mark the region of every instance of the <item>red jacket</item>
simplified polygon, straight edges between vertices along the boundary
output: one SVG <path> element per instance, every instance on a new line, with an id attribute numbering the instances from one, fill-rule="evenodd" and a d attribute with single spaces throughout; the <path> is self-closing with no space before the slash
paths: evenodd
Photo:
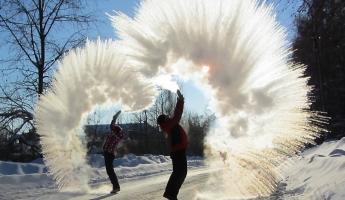
<path id="1" fill-rule="evenodd" d="M 117 133 L 112 133 L 108 135 L 105 142 L 103 146 L 103 151 L 106 152 L 113 154 L 114 154 L 116 148 L 118 144 L 124 136 L 123 132 L 121 131 Z"/>
<path id="2" fill-rule="evenodd" d="M 116 123 L 116 119 L 113 119 L 110 124 L 111 134 L 108 135 L 106 139 L 104 144 L 103 145 L 103 152 L 107 152 L 113 154 L 114 154 L 116 148 L 118 144 L 124 136 L 123 132 L 121 128 L 114 123 Z"/>
<path id="3" fill-rule="evenodd" d="M 174 152 L 180 150 L 186 150 L 186 149 L 188 145 L 188 138 L 185 131 L 179 123 L 183 112 L 184 102 L 183 100 L 179 99 L 178 100 L 175 108 L 173 117 L 168 119 L 168 120 L 161 124 L 161 130 L 167 134 L 167 141 L 169 148 L 170 152 Z"/>

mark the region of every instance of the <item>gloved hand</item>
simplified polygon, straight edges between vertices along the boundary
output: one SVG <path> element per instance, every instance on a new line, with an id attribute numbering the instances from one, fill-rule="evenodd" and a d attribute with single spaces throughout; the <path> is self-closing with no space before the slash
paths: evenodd
<path id="1" fill-rule="evenodd" d="M 177 90 L 178 100 L 184 101 L 184 97 L 180 91 L 181 90 Z"/>
<path id="2" fill-rule="evenodd" d="M 117 112 L 113 117 L 113 121 L 117 121 L 116 120 L 121 113 L 121 110 Z"/>

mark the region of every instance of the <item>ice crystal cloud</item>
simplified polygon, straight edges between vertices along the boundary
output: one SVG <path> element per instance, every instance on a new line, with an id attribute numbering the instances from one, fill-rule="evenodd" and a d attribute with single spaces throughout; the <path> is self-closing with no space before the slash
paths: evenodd
<path id="1" fill-rule="evenodd" d="M 309 111 L 310 101 L 308 95 L 312 89 L 307 86 L 307 77 L 303 77 L 304 66 L 289 62 L 290 50 L 286 43 L 285 32 L 277 23 L 273 15 L 271 7 L 253 0 L 145 0 L 139 6 L 133 19 L 122 13 L 115 14 L 111 19 L 120 39 L 115 42 L 88 42 L 85 47 L 71 52 L 61 62 L 51 91 L 40 100 L 38 112 L 39 132 L 42 136 L 43 149 L 48 166 L 61 187 L 80 183 L 86 187 L 90 169 L 85 163 L 85 149 L 78 138 L 83 116 L 91 110 L 94 105 L 108 103 L 120 103 L 130 110 L 138 110 L 146 108 L 154 100 L 156 92 L 153 85 L 166 85 L 167 77 L 160 84 L 161 77 L 176 75 L 184 79 L 196 77 L 199 83 L 211 97 L 211 106 L 217 117 L 217 122 L 207 135 L 205 141 L 206 153 L 210 167 L 222 168 L 220 175 L 216 173 L 210 178 L 210 185 L 217 181 L 218 191 L 200 193 L 198 197 L 208 199 L 222 199 L 226 197 L 244 197 L 268 195 L 275 189 L 279 174 L 279 166 L 287 156 L 300 151 L 304 144 L 311 141 L 318 134 L 320 127 L 314 124 L 324 123 L 325 119 L 315 113 Z M 168 87 L 177 87 L 168 80 Z"/>

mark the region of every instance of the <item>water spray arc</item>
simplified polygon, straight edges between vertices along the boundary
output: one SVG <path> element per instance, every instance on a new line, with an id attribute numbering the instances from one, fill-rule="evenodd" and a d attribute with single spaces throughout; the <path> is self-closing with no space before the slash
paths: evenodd
<path id="1" fill-rule="evenodd" d="M 153 103 L 155 95 L 155 88 L 138 73 L 126 67 L 125 60 L 116 50 L 116 43 L 111 41 L 99 41 L 93 42 L 88 41 L 83 49 L 76 49 L 71 52 L 60 62 L 58 71 L 55 75 L 55 79 L 52 90 L 42 97 L 39 103 L 36 115 L 38 124 L 38 132 L 42 137 L 41 141 L 43 149 L 45 163 L 49 167 L 49 171 L 56 180 L 60 189 L 73 190 L 88 189 L 88 183 L 89 179 L 92 174 L 92 170 L 86 161 L 86 147 L 82 143 L 81 136 L 84 118 L 96 105 L 104 105 L 118 103 L 122 105 L 127 111 L 134 111 L 142 109 Z"/>
<path id="2" fill-rule="evenodd" d="M 186 78 L 203 72 L 206 65 L 208 68 L 206 76 L 200 75 L 200 83 L 208 87 L 208 91 L 212 98 L 212 105 L 217 116 L 218 122 L 208 134 L 206 140 L 207 153 L 210 167 L 217 167 L 224 164 L 225 170 L 210 180 L 210 185 L 221 185 L 209 193 L 200 194 L 200 197 L 211 199 L 221 199 L 228 197 L 244 198 L 248 197 L 269 195 L 275 188 L 280 175 L 277 167 L 286 157 L 299 151 L 318 134 L 320 129 L 311 122 L 323 123 L 324 119 L 316 113 L 308 112 L 311 101 L 308 96 L 311 90 L 307 85 L 308 78 L 303 76 L 304 66 L 294 64 L 289 61 L 290 50 L 286 42 L 284 30 L 278 25 L 273 15 L 271 7 L 252 0 L 195 0 L 191 1 L 177 0 L 160 1 L 156 0 L 149 0 L 142 3 L 133 19 L 121 14 L 112 17 L 114 27 L 118 30 L 124 54 L 131 60 L 132 66 L 139 68 L 145 76 L 150 77 L 163 70 Z"/>
<path id="3" fill-rule="evenodd" d="M 130 110 L 139 110 L 150 106 L 156 95 L 154 87 L 159 76 L 173 74 L 185 79 L 196 77 L 212 97 L 211 105 L 217 116 L 217 122 L 208 134 L 205 141 L 207 160 L 211 168 L 222 166 L 221 176 L 215 175 L 210 178 L 210 186 L 216 182 L 219 187 L 197 194 L 202 199 L 222 199 L 231 197 L 242 198 L 269 195 L 275 188 L 280 175 L 278 166 L 289 156 L 298 152 L 319 133 L 320 127 L 314 124 L 325 124 L 325 119 L 317 113 L 309 112 L 310 102 L 308 95 L 312 89 L 306 85 L 308 78 L 303 76 L 304 66 L 289 62 L 290 50 L 285 41 L 285 32 L 276 22 L 270 7 L 253 0 L 146 0 L 141 3 L 133 19 L 121 13 L 110 17 L 121 40 L 115 42 L 88 42 L 85 47 L 71 52 L 62 60 L 51 91 L 40 100 L 37 116 L 46 161 L 52 173 L 62 188 L 67 188 L 78 183 L 86 187 L 91 170 L 85 163 L 85 149 L 78 138 L 78 134 L 82 125 L 82 117 L 97 104 L 119 102 Z M 62 159 L 67 159 L 64 163 L 58 164 Z"/>

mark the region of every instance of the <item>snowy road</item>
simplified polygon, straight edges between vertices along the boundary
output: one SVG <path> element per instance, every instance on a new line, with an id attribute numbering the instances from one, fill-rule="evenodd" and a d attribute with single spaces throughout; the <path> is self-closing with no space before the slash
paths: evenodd
<path id="1" fill-rule="evenodd" d="M 92 200 L 103 199 L 108 199 L 131 200 L 139 199 L 142 200 L 159 200 L 163 199 L 162 195 L 164 192 L 165 186 L 170 174 L 166 174 L 164 175 L 156 176 L 144 179 L 143 180 L 131 181 L 122 184 L 122 189 L 120 193 L 115 196 L 103 195 L 96 195 L 90 196 Z M 192 200 L 198 190 L 202 190 L 204 184 L 207 180 L 208 174 L 208 170 L 202 169 L 204 170 L 192 170 L 190 171 L 179 195 L 179 199 L 185 199 Z M 82 199 L 80 198 L 74 198 L 77 199 Z"/>
<path id="2" fill-rule="evenodd" d="M 123 200 L 160 200 L 165 199 L 161 196 L 163 195 L 166 183 L 169 177 L 170 173 L 162 174 L 148 177 L 120 182 L 121 186 L 121 191 L 116 195 L 109 195 L 110 187 L 110 183 L 106 182 L 99 183 L 99 184 L 94 186 L 96 190 L 90 193 L 76 193 L 58 192 L 53 188 L 38 188 L 18 191 L 14 191 L 10 196 L 6 196 L 6 199 L 38 199 L 45 200 L 49 199 L 54 200 L 64 199 L 83 200 L 87 199 L 92 200 L 110 199 Z M 185 183 L 183 185 L 179 195 L 179 199 L 184 200 L 184 199 L 193 200 L 198 190 L 202 190 L 210 172 L 210 171 L 204 168 L 189 170 Z"/>
<path id="3" fill-rule="evenodd" d="M 54 186 L 26 189 L 18 188 L 16 191 L 15 186 L 13 186 L 3 193 L 0 193 L 0 200 L 24 199 L 37 200 L 86 200 L 110 200 L 114 199 L 119 200 L 161 200 L 166 199 L 162 197 L 167 182 L 170 175 L 170 172 L 163 173 L 126 180 L 120 180 L 121 190 L 117 195 L 110 195 L 111 186 L 110 182 L 100 182 L 92 186 L 93 190 L 87 193 L 58 192 Z M 199 167 L 201 168 L 189 169 L 188 174 L 178 196 L 178 200 L 200 200 L 200 198 L 195 198 L 199 191 L 211 190 L 208 185 L 206 189 L 206 183 L 210 174 L 217 173 L 218 170 L 211 170 L 204 167 Z M 258 198 L 254 200 L 276 200 L 284 194 L 279 192 L 267 198 Z M 255 199 L 247 199 L 251 200 Z"/>

